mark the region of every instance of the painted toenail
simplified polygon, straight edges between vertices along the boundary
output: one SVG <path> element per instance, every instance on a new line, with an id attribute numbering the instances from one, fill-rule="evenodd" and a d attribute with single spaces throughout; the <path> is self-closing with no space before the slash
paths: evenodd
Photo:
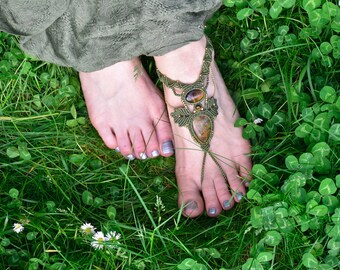
<path id="1" fill-rule="evenodd" d="M 225 202 L 224 200 L 223 207 L 224 209 L 228 209 L 231 205 L 231 204 L 230 200 L 226 200 Z"/>
<path id="2" fill-rule="evenodd" d="M 187 213 L 188 211 L 192 211 L 198 208 L 198 206 L 196 202 L 195 201 L 191 201 L 187 203 L 186 204 L 184 208 L 184 209 Z"/>
<path id="3" fill-rule="evenodd" d="M 242 195 L 244 194 L 240 192 L 236 194 L 236 197 L 237 201 L 241 201 L 244 195 Z"/>
<path id="4" fill-rule="evenodd" d="M 120 153 L 120 151 L 119 147 L 116 147 L 114 150 L 118 153 Z"/>
<path id="5" fill-rule="evenodd" d="M 131 161 L 135 159 L 135 157 L 131 154 L 130 154 L 126 156 L 126 160 L 127 159 Z"/>
<path id="6" fill-rule="evenodd" d="M 246 180 L 245 182 L 244 180 L 244 185 L 247 187 L 249 187 L 250 183 L 250 181 Z"/>
<path id="7" fill-rule="evenodd" d="M 151 152 L 152 157 L 158 157 L 159 156 L 159 152 L 156 150 L 155 150 Z"/>
<path id="8" fill-rule="evenodd" d="M 162 146 L 162 150 L 164 154 L 170 154 L 174 153 L 174 149 L 172 141 L 167 141 L 163 143 Z"/>
<path id="9" fill-rule="evenodd" d="M 144 153 L 140 153 L 140 155 L 139 155 L 142 160 L 143 160 L 147 159 L 147 155 Z"/>
<path id="10" fill-rule="evenodd" d="M 209 208 L 208 213 L 208 214 L 213 215 L 215 215 L 217 211 L 216 208 Z"/>

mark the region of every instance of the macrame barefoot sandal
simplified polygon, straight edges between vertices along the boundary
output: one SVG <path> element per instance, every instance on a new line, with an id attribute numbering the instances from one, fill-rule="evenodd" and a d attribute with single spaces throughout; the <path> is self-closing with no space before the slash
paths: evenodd
<path id="1" fill-rule="evenodd" d="M 184 107 L 175 108 L 171 115 L 174 119 L 175 123 L 182 127 L 184 126 L 188 128 L 193 139 L 197 143 L 204 152 L 201 175 L 201 181 L 203 181 L 205 164 L 207 155 L 209 155 L 218 167 L 225 179 L 227 179 L 226 175 L 213 153 L 210 150 L 210 143 L 214 133 L 214 120 L 218 114 L 218 107 L 216 99 L 213 96 L 208 98 L 207 90 L 209 83 L 210 72 L 213 55 L 213 48 L 210 40 L 206 38 L 207 42 L 201 70 L 199 77 L 196 82 L 190 84 L 186 84 L 179 81 L 172 80 L 158 70 L 157 71 L 159 77 L 162 83 L 173 91 L 174 95 L 181 97 Z M 212 73 L 212 79 L 215 89 L 216 87 L 214 77 Z"/>

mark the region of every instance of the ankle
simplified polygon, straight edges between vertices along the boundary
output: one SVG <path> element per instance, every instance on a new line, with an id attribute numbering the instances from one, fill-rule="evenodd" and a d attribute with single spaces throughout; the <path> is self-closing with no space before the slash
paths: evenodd
<path id="1" fill-rule="evenodd" d="M 206 43 L 206 38 L 203 36 L 200 40 L 192 42 L 180 48 L 163 55 L 155 57 L 155 61 L 158 69 L 165 75 L 173 80 L 178 80 L 184 83 L 192 83 L 197 80 L 201 70 L 202 66 L 203 58 L 205 53 Z"/>

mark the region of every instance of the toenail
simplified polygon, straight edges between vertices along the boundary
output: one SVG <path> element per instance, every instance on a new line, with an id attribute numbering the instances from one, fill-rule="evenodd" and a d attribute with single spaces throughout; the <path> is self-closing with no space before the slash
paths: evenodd
<path id="1" fill-rule="evenodd" d="M 245 182 L 244 180 L 244 185 L 247 187 L 249 187 L 250 183 L 250 181 L 246 180 Z"/>
<path id="2" fill-rule="evenodd" d="M 223 207 L 224 209 L 228 209 L 231 205 L 231 204 L 230 200 L 226 200 L 225 202 L 224 200 Z"/>
<path id="3" fill-rule="evenodd" d="M 244 194 L 240 192 L 236 194 L 236 197 L 237 201 L 241 201 L 244 195 L 242 195 Z"/>
<path id="4" fill-rule="evenodd" d="M 159 152 L 156 150 L 155 150 L 151 152 L 152 157 L 158 157 L 159 156 Z"/>
<path id="5" fill-rule="evenodd" d="M 162 146 L 162 150 L 164 154 L 170 154 L 174 153 L 174 149 L 172 141 L 167 141 L 163 143 Z"/>
<path id="6" fill-rule="evenodd" d="M 131 161 L 135 159 L 135 157 L 131 154 L 130 154 L 126 156 L 126 160 L 127 159 Z"/>
<path id="7" fill-rule="evenodd" d="M 120 152 L 119 146 L 118 148 L 117 146 L 114 150 L 118 153 Z"/>
<path id="8" fill-rule="evenodd" d="M 189 202 L 185 205 L 184 209 L 187 213 L 187 211 L 192 211 L 198 208 L 198 206 L 196 202 L 195 201 L 191 201 Z"/>
<path id="9" fill-rule="evenodd" d="M 144 153 L 140 153 L 140 155 L 139 155 L 142 160 L 143 160 L 147 159 L 147 155 Z"/>
<path id="10" fill-rule="evenodd" d="M 216 208 L 209 208 L 208 213 L 210 215 L 215 215 L 217 211 Z"/>

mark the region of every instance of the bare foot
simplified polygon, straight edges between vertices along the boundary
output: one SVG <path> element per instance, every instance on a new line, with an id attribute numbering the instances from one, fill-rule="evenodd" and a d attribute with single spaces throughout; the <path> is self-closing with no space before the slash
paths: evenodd
<path id="1" fill-rule="evenodd" d="M 121 62 L 98 71 L 87 73 L 82 72 L 79 74 L 83 91 L 91 121 L 106 145 L 110 148 L 121 152 L 121 154 L 132 160 L 135 156 L 140 159 L 144 159 L 148 157 L 169 156 L 173 154 L 172 139 L 172 133 L 163 98 L 160 92 L 152 82 L 143 68 L 139 59 L 135 59 L 128 61 Z"/>
<path id="2" fill-rule="evenodd" d="M 229 94 L 216 64 L 213 60 L 210 69 L 210 77 L 207 92 L 209 97 L 214 96 L 217 100 L 218 114 L 214 122 L 214 133 L 210 145 L 210 150 L 222 168 L 220 169 L 208 154 L 206 160 L 203 181 L 201 181 L 202 163 L 204 153 L 192 138 L 187 127 L 181 127 L 175 123 L 173 117 L 170 117 L 175 143 L 176 155 L 176 174 L 179 191 L 179 206 L 184 207 L 182 213 L 186 216 L 195 217 L 201 214 L 205 208 L 208 215 L 212 217 L 219 215 L 223 209 L 227 210 L 233 207 L 234 203 L 241 201 L 246 192 L 246 181 L 252 166 L 250 158 L 246 154 L 250 153 L 250 143 L 242 138 L 242 129 L 233 127 L 235 120 L 239 117 L 236 107 Z M 201 71 L 203 58 L 205 52 L 206 40 L 204 36 L 201 40 L 189 44 L 164 55 L 155 58 L 158 69 L 169 78 L 189 84 L 196 82 Z M 174 108 L 183 107 L 180 97 L 174 95 L 173 91 L 165 86 L 165 97 L 169 114 L 173 112 Z M 222 169 L 228 180 L 223 177 Z M 182 90 L 176 89 L 177 94 Z"/>

